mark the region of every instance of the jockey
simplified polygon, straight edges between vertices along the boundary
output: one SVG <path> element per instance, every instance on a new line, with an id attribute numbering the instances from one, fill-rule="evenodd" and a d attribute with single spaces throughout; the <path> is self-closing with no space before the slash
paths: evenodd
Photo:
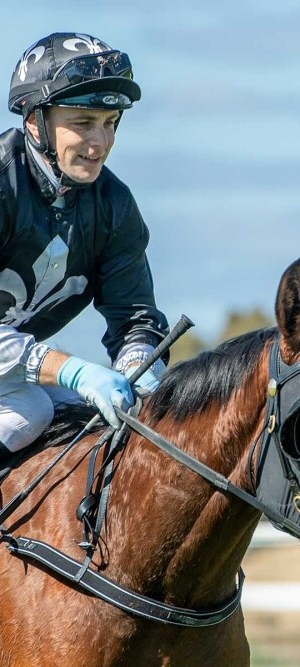
<path id="1" fill-rule="evenodd" d="M 23 116 L 23 129 L 9 129 L 0 136 L 0 241 L 1 255 L 0 280 L 0 460 L 32 443 L 51 422 L 57 407 L 83 401 L 93 405 L 111 426 L 120 426 L 113 405 L 126 409 L 134 403 L 128 377 L 147 357 L 168 331 L 166 317 L 156 308 L 152 279 L 145 252 L 149 238 L 149 233 L 130 190 L 104 164 L 114 143 L 115 132 L 124 111 L 140 99 L 140 88 L 133 78 L 129 57 L 92 36 L 78 33 L 54 33 L 40 40 L 26 50 L 19 61 L 12 76 L 9 97 L 9 110 Z M 91 302 L 105 319 L 107 327 L 102 341 L 111 360 L 111 369 L 51 348 L 43 341 L 60 330 Z M 148 391 L 154 391 L 165 366 L 159 359 L 137 382 Z"/>

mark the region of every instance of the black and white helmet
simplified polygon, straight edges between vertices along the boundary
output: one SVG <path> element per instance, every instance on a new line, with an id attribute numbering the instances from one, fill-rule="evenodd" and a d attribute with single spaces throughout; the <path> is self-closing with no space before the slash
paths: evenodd
<path id="1" fill-rule="evenodd" d="M 75 106 L 102 109 L 116 109 L 123 110 L 131 107 L 134 102 L 140 100 L 141 92 L 137 83 L 133 81 L 132 67 L 127 54 L 113 49 L 102 41 L 89 35 L 77 33 L 53 33 L 37 42 L 26 50 L 18 62 L 11 79 L 8 107 L 13 112 L 27 118 L 33 109 L 48 105 Z"/>
<path id="2" fill-rule="evenodd" d="M 134 81 L 131 64 L 127 54 L 112 48 L 97 38 L 82 33 L 53 33 L 37 42 L 26 50 L 18 62 L 11 79 L 8 107 L 10 111 L 23 116 L 24 128 L 27 142 L 48 159 L 55 175 L 63 184 L 80 187 L 58 168 L 56 149 L 50 145 L 45 121 L 44 108 L 51 105 L 106 110 L 119 110 L 119 117 L 114 124 L 116 129 L 124 110 L 130 108 L 134 102 L 139 100 L 141 96 L 140 86 Z M 27 127 L 26 120 L 34 109 L 39 136 L 39 141 L 35 140 Z"/>

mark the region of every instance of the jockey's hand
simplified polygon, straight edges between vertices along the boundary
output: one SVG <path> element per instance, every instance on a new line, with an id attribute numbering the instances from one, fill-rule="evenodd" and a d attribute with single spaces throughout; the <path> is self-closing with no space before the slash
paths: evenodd
<path id="1" fill-rule="evenodd" d="M 139 388 L 143 391 L 140 393 L 152 393 L 156 390 L 159 385 L 159 381 L 152 370 L 148 369 L 133 385 L 135 388 Z M 130 378 L 132 374 L 136 371 L 140 364 L 130 366 L 126 371 L 125 374 L 126 378 Z"/>
<path id="2" fill-rule="evenodd" d="M 57 379 L 58 385 L 77 391 L 80 396 L 97 409 L 108 423 L 115 428 L 120 428 L 120 422 L 114 410 L 114 405 L 125 411 L 134 404 L 133 396 L 130 385 L 126 377 L 120 373 L 97 364 L 90 363 L 71 355 L 62 365 L 57 375 Z"/>
<path id="3" fill-rule="evenodd" d="M 132 343 L 124 346 L 119 353 L 116 363 L 115 368 L 123 373 L 128 378 L 130 378 L 140 365 L 147 360 L 155 348 L 145 343 Z M 140 394 L 153 393 L 157 388 L 161 378 L 166 369 L 165 365 L 161 359 L 157 359 L 140 377 L 134 384 L 134 388 L 141 389 Z"/>

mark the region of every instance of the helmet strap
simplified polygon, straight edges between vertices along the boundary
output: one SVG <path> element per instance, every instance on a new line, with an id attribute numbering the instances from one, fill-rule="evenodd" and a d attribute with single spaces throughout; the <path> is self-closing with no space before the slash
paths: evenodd
<path id="1" fill-rule="evenodd" d="M 45 156 L 49 162 L 52 169 L 56 177 L 60 178 L 61 172 L 57 164 L 57 151 L 51 148 L 47 132 L 44 115 L 44 111 L 42 107 L 35 108 L 35 114 L 36 122 L 39 134 L 40 143 L 35 148 Z"/>
<path id="2" fill-rule="evenodd" d="M 56 158 L 57 156 L 57 152 L 51 148 L 46 128 L 43 110 L 42 108 L 35 108 L 35 115 L 39 136 L 39 141 L 36 140 L 26 126 L 26 122 L 24 120 L 24 129 L 28 140 L 31 144 L 37 151 L 45 156 L 49 162 L 52 169 L 56 177 L 59 178 L 61 177 L 61 172 L 58 167 Z"/>

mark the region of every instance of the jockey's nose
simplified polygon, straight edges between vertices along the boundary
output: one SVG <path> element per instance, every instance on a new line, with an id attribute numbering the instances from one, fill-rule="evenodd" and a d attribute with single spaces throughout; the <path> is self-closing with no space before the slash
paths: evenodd
<path id="1" fill-rule="evenodd" d="M 114 133 L 109 129 L 107 129 L 103 123 L 99 121 L 100 122 L 96 124 L 91 129 L 89 133 L 88 140 L 89 144 L 94 150 L 97 149 L 101 152 L 101 156 L 105 155 L 114 143 Z"/>

